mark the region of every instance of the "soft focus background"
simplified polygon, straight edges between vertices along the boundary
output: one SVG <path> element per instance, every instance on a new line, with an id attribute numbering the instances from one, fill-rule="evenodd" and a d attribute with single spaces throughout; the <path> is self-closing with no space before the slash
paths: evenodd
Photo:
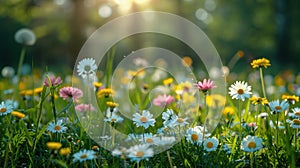
<path id="1" fill-rule="evenodd" d="M 206 33 L 217 49 L 222 59 L 224 65 L 228 65 L 234 56 L 238 55 L 241 57 L 231 70 L 238 72 L 245 70 L 245 66 L 254 58 L 261 57 L 265 57 L 271 60 L 272 66 L 272 70 L 276 73 L 281 70 L 286 69 L 294 69 L 297 73 L 300 69 L 297 62 L 300 62 L 300 24 L 299 20 L 300 16 L 300 1 L 296 0 L 202 0 L 1 0 L 0 3 L 0 52 L 1 58 L 0 67 L 1 69 L 5 66 L 17 67 L 21 46 L 14 41 L 14 33 L 19 29 L 24 27 L 32 29 L 35 33 L 37 37 L 37 41 L 35 45 L 29 48 L 25 61 L 30 69 L 32 65 L 37 68 L 41 68 L 44 72 L 46 66 L 53 71 L 71 73 L 74 65 L 75 60 L 81 47 L 89 36 L 97 29 L 109 21 L 120 16 L 135 12 L 150 10 L 169 12 L 183 17 L 191 21 L 200 27 Z M 195 58 L 190 49 L 177 41 L 170 42 L 170 37 L 158 36 L 154 34 L 144 34 L 133 36 L 120 41 L 117 47 L 117 61 L 130 52 L 143 47 L 149 47 L 153 45 L 171 50 L 181 56 L 188 56 Z M 197 67 L 197 61 L 194 61 L 193 66 Z"/>

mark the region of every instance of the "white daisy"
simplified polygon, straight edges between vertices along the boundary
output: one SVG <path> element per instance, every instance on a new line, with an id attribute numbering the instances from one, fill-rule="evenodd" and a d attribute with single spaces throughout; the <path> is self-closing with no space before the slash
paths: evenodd
<path id="1" fill-rule="evenodd" d="M 135 161 L 138 162 L 143 159 L 147 159 L 146 160 L 150 158 L 151 157 L 153 157 L 154 153 L 153 149 L 149 147 L 149 144 L 139 144 L 141 145 L 137 145 L 130 147 L 127 151 L 127 157 L 131 159 L 131 161 Z"/>
<path id="2" fill-rule="evenodd" d="M 178 116 L 174 113 L 172 109 L 166 109 L 168 110 L 162 113 L 162 118 L 164 121 L 163 123 L 165 127 L 169 126 L 176 122 L 176 121 L 178 118 Z"/>
<path id="3" fill-rule="evenodd" d="M 272 111 L 276 113 L 278 113 L 284 111 L 288 109 L 289 105 L 287 101 L 283 101 L 279 102 L 279 100 L 276 100 L 269 102 L 269 106 L 271 110 Z"/>
<path id="4" fill-rule="evenodd" d="M 136 125 L 138 127 L 142 126 L 146 129 L 150 126 L 154 126 L 155 122 L 156 122 L 155 119 L 151 118 L 153 117 L 153 113 L 152 115 L 149 111 L 145 110 L 143 110 L 142 115 L 138 113 L 136 113 L 132 116 L 135 118 L 132 119 Z"/>
<path id="5" fill-rule="evenodd" d="M 290 113 L 288 114 L 289 116 L 290 117 L 298 119 L 300 119 L 300 108 L 298 107 L 292 109 L 293 113 Z"/>
<path id="6" fill-rule="evenodd" d="M 97 65 L 95 63 L 95 59 L 93 58 L 85 58 L 79 62 L 77 66 L 77 71 L 78 75 L 82 77 L 84 80 L 87 77 L 95 77 L 96 73 L 95 74 L 95 70 L 97 70 Z"/>
<path id="7" fill-rule="evenodd" d="M 232 99 L 239 99 L 243 101 L 246 99 L 244 98 L 250 98 L 251 93 L 252 94 L 251 90 L 251 86 L 248 86 L 247 82 L 243 81 L 236 81 L 235 83 L 230 86 L 229 90 L 230 90 L 229 94 L 230 94 L 231 97 L 232 95 Z"/>
<path id="8" fill-rule="evenodd" d="M 95 151 L 91 150 L 87 150 L 85 149 L 83 150 L 82 150 L 78 152 L 73 155 L 73 162 L 80 161 L 80 162 L 90 160 L 92 160 L 96 158 Z"/>
<path id="9" fill-rule="evenodd" d="M 12 104 L 3 102 L 1 102 L 0 107 L 0 116 L 9 114 L 10 113 L 13 111 L 13 107 Z"/>
<path id="10" fill-rule="evenodd" d="M 262 139 L 255 136 L 251 136 L 249 135 L 244 138 L 243 139 L 242 143 L 241 144 L 241 149 L 245 151 L 246 152 L 254 152 L 263 148 L 262 141 Z"/>
<path id="11" fill-rule="evenodd" d="M 300 120 L 298 119 L 293 119 L 293 120 L 288 123 L 290 123 L 290 127 L 294 128 L 295 129 L 299 129 L 300 127 Z"/>
<path id="12" fill-rule="evenodd" d="M 59 120 L 57 123 L 53 122 L 52 122 L 48 125 L 47 130 L 53 133 L 62 133 L 66 131 L 67 129 L 62 122 L 62 120 Z"/>
<path id="13" fill-rule="evenodd" d="M 192 143 L 192 144 L 196 144 L 201 145 L 203 138 L 203 134 L 198 127 L 193 127 L 195 128 L 189 128 L 186 133 L 186 140 Z"/>
<path id="14" fill-rule="evenodd" d="M 178 117 L 177 119 L 173 124 L 174 126 L 178 126 L 182 127 L 189 124 L 188 121 L 187 123 L 188 118 L 184 118 Z"/>
<path id="15" fill-rule="evenodd" d="M 176 140 L 174 136 L 162 136 L 160 137 L 156 137 L 154 143 L 154 145 L 161 146 L 165 146 L 172 145 Z"/>
<path id="16" fill-rule="evenodd" d="M 204 150 L 209 151 L 207 152 L 215 151 L 217 149 L 219 142 L 219 140 L 217 138 L 213 137 L 211 138 L 206 139 L 203 143 Z"/>
<path id="17" fill-rule="evenodd" d="M 122 122 L 124 119 L 117 114 L 116 113 L 112 113 L 110 116 L 105 118 L 104 121 L 112 123 L 115 123 Z"/>
<path id="18" fill-rule="evenodd" d="M 140 137 L 139 141 L 143 143 L 149 144 L 153 144 L 156 139 L 157 139 L 156 135 L 154 135 L 151 133 L 145 133 Z"/>

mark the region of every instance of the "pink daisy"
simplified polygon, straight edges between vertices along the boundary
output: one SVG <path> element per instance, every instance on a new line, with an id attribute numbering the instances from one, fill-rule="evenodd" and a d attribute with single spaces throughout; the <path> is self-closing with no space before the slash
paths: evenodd
<path id="1" fill-rule="evenodd" d="M 165 106 L 167 106 L 173 102 L 174 102 L 174 97 L 169 95 L 159 95 L 158 97 L 153 100 L 153 104 L 162 108 Z"/>
<path id="2" fill-rule="evenodd" d="M 45 79 L 44 84 L 47 88 L 48 87 L 50 86 L 49 84 L 49 80 L 50 78 L 50 82 L 51 86 L 56 86 L 62 83 L 62 81 L 60 77 L 50 76 L 48 79 L 48 77 Z"/>
<path id="3" fill-rule="evenodd" d="M 69 98 L 75 100 L 83 96 L 83 92 L 79 89 L 74 87 L 63 87 L 62 89 L 61 87 L 59 94 L 60 94 L 60 98 L 61 96 L 64 100 Z"/>
<path id="4" fill-rule="evenodd" d="M 82 112 L 95 111 L 95 109 L 92 104 L 78 104 L 80 105 L 76 105 L 75 108 L 76 111 Z"/>
<path id="5" fill-rule="evenodd" d="M 197 88 L 203 92 L 207 92 L 209 90 L 213 88 L 216 88 L 215 83 L 209 79 L 205 79 L 202 81 L 198 81 L 198 83 L 196 83 Z"/>

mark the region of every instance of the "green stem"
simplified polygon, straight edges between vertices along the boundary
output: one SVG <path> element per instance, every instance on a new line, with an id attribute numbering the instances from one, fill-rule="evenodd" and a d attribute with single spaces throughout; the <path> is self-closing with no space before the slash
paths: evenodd
<path id="1" fill-rule="evenodd" d="M 167 150 L 167 155 L 170 167 L 172 168 L 173 167 L 172 162 L 172 160 L 170 156 L 170 152 L 168 151 Z"/>
<path id="2" fill-rule="evenodd" d="M 240 126 L 239 135 L 241 136 L 239 136 L 242 140 L 242 116 L 241 112 L 242 114 L 241 105 L 241 100 L 239 100 L 238 106 L 238 110 L 239 118 Z"/>
<path id="3" fill-rule="evenodd" d="M 253 168 L 254 164 L 254 162 L 253 158 L 254 152 L 251 152 L 250 155 L 250 167 Z"/>
<path id="4" fill-rule="evenodd" d="M 55 123 L 57 123 L 57 118 L 56 111 L 55 102 L 54 93 L 54 89 L 52 86 L 50 89 L 51 95 L 51 99 L 52 109 L 54 117 Z"/>
<path id="5" fill-rule="evenodd" d="M 26 48 L 27 47 L 23 46 L 21 52 L 19 60 L 17 73 L 18 81 L 20 81 L 21 73 L 21 71 L 24 59 L 25 58 Z"/>
<path id="6" fill-rule="evenodd" d="M 264 81 L 262 68 L 260 68 L 260 74 L 262 89 L 264 98 L 267 98 L 266 95 Z"/>

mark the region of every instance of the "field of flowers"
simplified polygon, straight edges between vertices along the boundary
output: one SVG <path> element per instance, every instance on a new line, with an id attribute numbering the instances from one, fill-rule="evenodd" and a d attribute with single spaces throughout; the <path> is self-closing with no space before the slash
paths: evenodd
<path id="1" fill-rule="evenodd" d="M 22 75 L 21 69 L 27 48 L 35 43 L 35 38 L 30 30 L 22 29 L 15 36 L 16 42 L 23 44 L 16 76 L 13 68 L 8 66 L 2 69 L 2 77 L 0 83 L 0 124 L 0 167 L 300 167 L 299 133 L 300 123 L 300 113 L 299 96 L 300 74 L 290 73 L 276 76 L 264 75 L 264 70 L 272 68 L 270 60 L 264 58 L 254 59 L 248 66 L 254 70 L 243 80 L 237 80 L 227 71 L 223 73 L 227 79 L 227 95 L 211 94 L 218 86 L 209 76 L 199 78 L 194 82 L 177 82 L 174 77 L 157 70 L 133 69 L 129 71 L 118 72 L 123 76 L 119 81 L 119 86 L 129 89 L 128 95 L 122 99 L 129 99 L 134 102 L 134 107 L 128 107 L 129 114 L 123 112 L 119 109 L 126 109 L 127 105 L 113 98 L 121 95 L 110 84 L 113 71 L 113 52 L 109 53 L 104 76 L 97 73 L 98 68 L 93 58 L 85 58 L 79 61 L 75 68 L 76 77 L 69 74 L 54 74 L 48 71 L 41 75 L 34 74 Z M 221 117 L 213 131 L 209 131 L 205 124 L 210 110 L 219 111 Z M 183 60 L 183 66 L 191 66 L 191 60 L 186 56 Z M 152 88 L 158 88 L 155 95 L 149 100 Z M 144 59 L 139 59 L 138 64 L 146 63 Z M 89 100 L 91 96 L 96 97 L 96 102 Z M 149 111 L 149 105 L 154 107 Z M 118 129 L 122 134 L 116 133 Z M 119 143 L 125 142 L 126 146 Z"/>

